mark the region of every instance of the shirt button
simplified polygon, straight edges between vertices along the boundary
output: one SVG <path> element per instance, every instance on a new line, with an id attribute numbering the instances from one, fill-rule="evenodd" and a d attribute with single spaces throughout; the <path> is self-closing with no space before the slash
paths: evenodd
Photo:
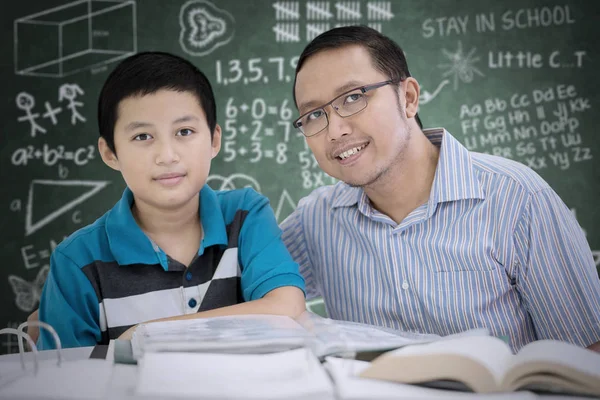
<path id="1" fill-rule="evenodd" d="M 402 289 L 407 290 L 409 287 L 409 285 L 407 281 L 405 280 L 402 285 Z"/>
<path id="2" fill-rule="evenodd" d="M 191 281 L 192 277 L 192 273 L 191 272 L 187 272 L 185 276 L 185 278 L 187 281 Z"/>
<path id="3" fill-rule="evenodd" d="M 197 304 L 197 301 L 193 298 L 191 298 L 188 303 L 188 304 L 190 308 L 194 308 Z"/>

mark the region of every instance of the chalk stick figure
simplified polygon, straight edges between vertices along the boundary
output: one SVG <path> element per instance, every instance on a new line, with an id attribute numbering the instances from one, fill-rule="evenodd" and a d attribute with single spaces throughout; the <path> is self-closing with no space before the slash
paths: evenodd
<path id="1" fill-rule="evenodd" d="M 85 122 L 86 118 L 84 117 L 78 112 L 77 107 L 83 106 L 83 103 L 75 100 L 78 95 L 83 95 L 84 93 L 82 89 L 76 84 L 62 84 L 59 89 L 59 101 L 68 100 L 67 108 L 71 111 L 71 121 L 72 125 L 75 125 L 77 121 Z"/>
<path id="2" fill-rule="evenodd" d="M 46 129 L 36 123 L 35 119 L 39 117 L 39 113 L 32 113 L 32 109 L 33 109 L 35 105 L 35 101 L 34 97 L 30 94 L 26 92 L 20 92 L 16 97 L 16 104 L 18 109 L 25 111 L 26 114 L 24 116 L 18 117 L 18 122 L 29 121 L 31 129 L 30 133 L 32 137 L 35 137 L 37 132 L 46 133 Z"/>

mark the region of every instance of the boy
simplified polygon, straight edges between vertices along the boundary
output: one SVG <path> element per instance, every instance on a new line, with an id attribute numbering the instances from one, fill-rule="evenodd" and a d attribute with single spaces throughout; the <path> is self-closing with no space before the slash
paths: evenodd
<path id="1" fill-rule="evenodd" d="M 109 76 L 100 94 L 98 106 L 99 152 L 105 164 L 121 173 L 127 185 L 122 197 L 114 207 L 92 224 L 77 231 L 59 245 L 51 256 L 51 269 L 40 300 L 39 319 L 52 325 L 60 336 L 63 347 L 89 346 L 119 338 L 129 338 L 137 324 L 150 321 L 184 319 L 237 314 L 277 314 L 297 317 L 304 309 L 304 282 L 280 237 L 280 232 L 267 199 L 251 189 L 222 192 L 214 191 L 205 184 L 212 160 L 220 151 L 221 129 L 216 122 L 216 106 L 211 86 L 205 75 L 189 62 L 173 55 L 159 52 L 143 52 L 124 60 Z M 42 329 L 37 346 L 43 349 L 55 347 L 51 336 Z"/>

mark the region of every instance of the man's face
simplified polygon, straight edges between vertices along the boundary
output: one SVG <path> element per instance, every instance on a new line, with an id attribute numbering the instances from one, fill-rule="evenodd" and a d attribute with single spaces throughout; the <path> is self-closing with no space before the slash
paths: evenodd
<path id="1" fill-rule="evenodd" d="M 121 172 L 126 183 L 133 192 L 137 203 L 142 202 L 153 208 L 164 209 L 178 209 L 197 196 L 207 179 L 212 158 L 217 155 L 220 148 L 220 129 L 218 125 L 212 142 L 204 111 L 193 93 L 161 90 L 153 94 L 125 98 L 120 102 L 114 132 L 116 155 L 101 150 L 105 163 Z"/>
<path id="2" fill-rule="evenodd" d="M 367 107 L 355 114 L 345 118 L 340 117 L 331 106 L 325 108 L 329 121 L 327 128 L 306 140 L 320 166 L 327 174 L 354 186 L 369 186 L 390 172 L 402 159 L 410 137 L 410 132 L 403 107 L 403 90 L 393 85 L 387 85 L 363 94 L 367 97 Z M 348 46 L 320 52 L 307 60 L 297 75 L 295 90 L 300 116 L 330 101 L 337 96 L 351 89 L 388 80 L 389 78 L 374 68 L 368 51 L 361 46 Z"/>

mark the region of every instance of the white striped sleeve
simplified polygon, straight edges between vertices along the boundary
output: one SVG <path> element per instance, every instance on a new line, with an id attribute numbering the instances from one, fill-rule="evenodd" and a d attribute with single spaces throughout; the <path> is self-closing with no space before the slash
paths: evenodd
<path id="1" fill-rule="evenodd" d="M 516 227 L 515 240 L 519 265 L 517 283 L 518 288 L 531 316 L 538 339 L 549 339 L 564 340 L 585 347 L 600 340 L 600 281 L 590 249 L 584 234 L 572 213 L 552 189 L 545 189 L 531 195 L 522 217 Z"/>
<path id="2" fill-rule="evenodd" d="M 280 225 L 283 232 L 282 238 L 288 250 L 294 259 L 299 265 L 299 270 L 305 281 L 306 299 L 310 299 L 321 295 L 320 291 L 317 286 L 317 282 L 314 278 L 313 267 L 310 259 L 304 232 L 304 227 L 302 219 L 302 208 L 300 204 L 297 209 L 284 220 Z"/>

